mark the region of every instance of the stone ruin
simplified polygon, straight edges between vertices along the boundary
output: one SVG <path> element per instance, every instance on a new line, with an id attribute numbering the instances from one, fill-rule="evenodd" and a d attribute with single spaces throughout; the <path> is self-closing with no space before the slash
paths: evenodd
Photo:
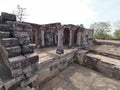
<path id="1" fill-rule="evenodd" d="M 82 25 L 74 25 L 70 24 L 66 25 L 61 25 L 61 23 L 54 23 L 42 25 L 40 25 L 29 23 L 33 27 L 33 31 L 32 44 L 33 42 L 36 46 L 36 47 L 40 48 L 45 47 L 57 46 L 57 48 L 58 48 L 56 52 L 58 53 L 62 53 L 64 52 L 63 47 L 66 46 L 69 48 L 71 48 L 75 46 L 82 47 L 80 48 L 88 46 L 93 45 L 93 30 L 84 28 L 85 27 L 81 24 Z"/>
<path id="2" fill-rule="evenodd" d="M 38 55 L 34 53 L 34 45 L 32 44 L 35 44 L 35 48 L 41 48 L 48 47 L 57 46 L 56 54 L 63 54 L 64 52 L 64 47 L 71 48 L 76 47 L 76 46 L 80 48 L 87 47 L 93 45 L 93 30 L 87 29 L 81 24 L 82 25 L 75 25 L 71 24 L 65 25 L 61 25 L 61 23 L 55 23 L 40 25 L 32 23 L 24 22 L 20 22 L 16 21 L 16 17 L 15 15 L 2 12 L 0 18 L 0 59 L 8 70 L 8 74 L 11 78 L 15 78 L 14 81 L 10 81 L 13 82 L 20 82 L 18 81 L 24 80 L 31 77 L 36 74 L 36 73 L 39 69 L 39 57 Z M 8 88 L 12 86 L 12 83 L 10 83 L 5 85 L 3 84 L 0 85 L 0 88 L 7 90 Z"/>

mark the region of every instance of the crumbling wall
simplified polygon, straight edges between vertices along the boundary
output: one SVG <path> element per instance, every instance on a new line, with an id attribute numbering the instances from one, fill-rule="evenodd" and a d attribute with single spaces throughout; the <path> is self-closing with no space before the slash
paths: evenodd
<path id="1" fill-rule="evenodd" d="M 81 65 L 85 66 L 89 68 L 100 72 L 107 76 L 111 77 L 112 78 L 120 79 L 120 67 L 118 65 L 110 63 L 109 61 L 109 63 L 105 61 L 101 60 L 101 58 L 97 57 L 97 58 L 91 55 L 95 55 L 96 54 L 92 54 L 85 50 L 86 51 L 78 51 L 75 56 L 76 60 L 75 58 L 75 62 Z"/>

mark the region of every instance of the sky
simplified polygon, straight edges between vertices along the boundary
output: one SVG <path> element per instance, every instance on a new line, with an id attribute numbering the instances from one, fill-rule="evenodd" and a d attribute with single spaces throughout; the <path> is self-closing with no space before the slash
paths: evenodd
<path id="1" fill-rule="evenodd" d="M 6 12 L 11 13 L 15 10 L 16 10 L 18 4 L 22 7 L 26 8 L 27 16 L 25 20 L 23 21 L 30 22 L 38 24 L 45 24 L 49 23 L 60 22 L 63 24 L 73 24 L 78 25 L 82 24 L 86 27 L 89 28 L 89 26 L 95 22 L 101 22 L 103 21 L 113 23 L 117 21 L 120 21 L 120 0 L 0 0 L 0 12 Z"/>

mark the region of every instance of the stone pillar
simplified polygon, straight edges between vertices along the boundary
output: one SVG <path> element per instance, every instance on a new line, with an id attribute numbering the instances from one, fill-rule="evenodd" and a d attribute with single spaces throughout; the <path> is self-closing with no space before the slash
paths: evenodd
<path id="1" fill-rule="evenodd" d="M 63 54 L 64 53 L 63 42 L 63 30 L 58 30 L 58 40 L 56 53 L 59 54 Z"/>
<path id="2" fill-rule="evenodd" d="M 44 34 L 44 30 L 42 30 L 41 33 L 41 39 L 42 47 L 46 46 L 45 45 Z"/>
<path id="3" fill-rule="evenodd" d="M 57 44 L 57 34 L 56 32 L 54 36 L 55 40 L 55 44 Z"/>
<path id="4" fill-rule="evenodd" d="M 35 30 L 35 44 L 37 47 L 38 41 L 38 30 Z"/>
<path id="5" fill-rule="evenodd" d="M 77 40 L 76 45 L 79 46 L 81 45 L 81 33 L 79 29 L 77 32 Z"/>
<path id="6" fill-rule="evenodd" d="M 70 37 L 69 44 L 69 48 L 71 48 L 73 44 L 73 32 L 74 31 L 70 30 Z"/>

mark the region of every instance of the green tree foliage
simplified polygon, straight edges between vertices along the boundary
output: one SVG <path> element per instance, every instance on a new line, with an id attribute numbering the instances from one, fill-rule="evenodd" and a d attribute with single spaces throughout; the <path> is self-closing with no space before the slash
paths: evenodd
<path id="1" fill-rule="evenodd" d="M 107 22 L 96 22 L 93 24 L 89 26 L 91 27 L 89 28 L 94 29 L 94 37 L 98 39 L 110 39 L 111 37 L 112 36 L 108 34 L 111 30 L 111 25 Z"/>
<path id="2" fill-rule="evenodd" d="M 114 35 L 115 39 L 120 39 L 120 29 L 116 29 L 118 30 L 115 30 Z"/>

